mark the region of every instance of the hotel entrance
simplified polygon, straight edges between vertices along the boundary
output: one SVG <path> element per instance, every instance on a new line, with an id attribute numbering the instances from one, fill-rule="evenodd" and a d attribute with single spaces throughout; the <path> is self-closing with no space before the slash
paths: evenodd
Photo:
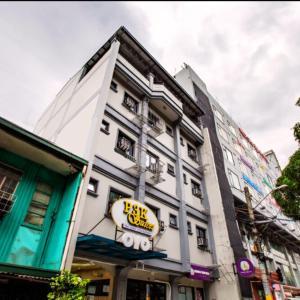
<path id="1" fill-rule="evenodd" d="M 166 298 L 166 285 L 161 283 L 151 282 L 147 282 L 138 280 L 134 280 L 128 279 L 127 286 L 127 293 L 126 300 L 165 300 Z"/>

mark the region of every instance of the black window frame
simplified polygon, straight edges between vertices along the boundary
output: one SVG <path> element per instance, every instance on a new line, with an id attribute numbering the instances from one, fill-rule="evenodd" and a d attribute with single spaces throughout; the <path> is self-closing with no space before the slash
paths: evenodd
<path id="1" fill-rule="evenodd" d="M 98 191 L 99 181 L 96 179 L 92 177 L 90 177 L 88 187 L 87 193 L 92 196 L 95 197 L 99 196 L 98 195 Z M 89 189 L 89 185 L 91 182 L 95 183 L 95 191 L 93 191 Z"/>
<path id="2" fill-rule="evenodd" d="M 193 234 L 192 230 L 192 226 L 190 221 L 187 221 L 187 230 L 189 235 L 192 235 Z"/>
<path id="3" fill-rule="evenodd" d="M 196 148 L 195 148 L 188 143 L 187 142 L 187 147 L 188 157 L 197 162 L 198 162 L 198 157 L 197 153 Z M 195 157 L 191 156 L 191 150 L 193 150 L 195 154 Z"/>
<path id="4" fill-rule="evenodd" d="M 183 180 L 184 184 L 188 185 L 187 177 L 186 173 L 183 173 Z"/>
<path id="5" fill-rule="evenodd" d="M 196 226 L 196 233 L 197 243 L 197 247 L 202 250 L 208 250 L 208 246 L 207 231 L 206 229 L 197 225 Z M 199 245 L 199 239 L 203 239 L 204 241 L 203 245 Z"/>
<path id="6" fill-rule="evenodd" d="M 131 112 L 137 114 L 138 112 L 139 106 L 139 102 L 133 97 L 126 92 L 125 91 L 122 103 L 123 106 Z M 127 97 L 128 98 L 134 103 L 135 107 L 136 108 L 132 109 L 131 108 L 126 101 Z"/>
<path id="7" fill-rule="evenodd" d="M 167 173 L 173 176 L 174 178 L 175 176 L 175 167 L 172 165 L 168 163 L 167 166 Z"/>
<path id="8" fill-rule="evenodd" d="M 176 229 L 178 229 L 178 223 L 177 216 L 173 214 L 170 213 L 169 216 L 169 227 Z M 171 220 L 173 219 L 175 220 L 175 224 L 172 224 Z"/>
<path id="9" fill-rule="evenodd" d="M 102 296 L 109 296 L 109 292 L 103 292 L 103 287 L 106 286 L 110 286 L 110 279 L 97 279 L 89 282 L 86 289 L 86 295 L 95 296 L 97 297 Z M 95 293 L 89 293 L 88 290 L 90 286 L 95 286 Z"/>
<path id="10" fill-rule="evenodd" d="M 110 123 L 107 121 L 103 119 L 101 125 L 100 131 L 108 135 L 110 134 L 109 130 L 110 126 Z M 103 124 L 105 127 L 104 129 L 102 126 Z"/>
<path id="11" fill-rule="evenodd" d="M 159 124 L 161 119 L 160 118 L 158 115 L 151 110 L 149 108 L 148 113 L 148 118 L 147 123 L 150 127 L 154 127 L 158 125 L 156 124 Z"/>
<path id="12" fill-rule="evenodd" d="M 146 154 L 146 163 L 147 165 L 147 156 L 156 160 L 155 165 L 154 163 L 154 168 L 150 168 L 151 163 L 150 165 L 149 163 L 149 166 L 146 165 L 146 169 L 152 173 L 156 173 L 158 171 L 159 165 L 159 160 L 160 162 L 159 156 L 158 156 L 154 154 L 150 151 L 147 151 Z M 150 158 L 149 161 L 150 163 Z"/>
<path id="13" fill-rule="evenodd" d="M 183 146 L 185 146 L 184 143 L 183 139 L 184 138 L 180 137 L 180 144 Z"/>
<path id="14" fill-rule="evenodd" d="M 116 152 L 120 154 L 134 162 L 136 161 L 135 156 L 135 146 L 136 142 L 126 134 L 123 131 L 119 130 L 118 129 L 117 139 L 115 149 Z M 131 147 L 130 152 L 129 154 L 121 148 L 120 147 L 120 142 L 121 138 L 125 138 L 126 139 L 131 143 Z"/>
<path id="15" fill-rule="evenodd" d="M 112 80 L 110 85 L 110 89 L 117 93 L 118 91 L 117 86 L 118 88 L 118 84 L 114 81 Z"/>
<path id="16" fill-rule="evenodd" d="M 192 194 L 193 196 L 198 198 L 202 200 L 203 198 L 203 193 L 201 188 L 201 184 L 197 182 L 192 179 L 191 180 L 191 184 Z M 200 192 L 200 195 L 197 195 L 199 194 L 194 191 L 197 190 Z"/>
<path id="17" fill-rule="evenodd" d="M 166 132 L 169 136 L 173 137 L 174 136 L 173 129 L 172 127 L 166 124 Z"/>
<path id="18" fill-rule="evenodd" d="M 111 213 L 110 211 L 112 206 L 114 202 L 122 198 L 133 198 L 130 195 L 117 189 L 113 187 L 111 187 L 109 188 L 107 204 L 105 212 L 105 216 L 109 218 L 111 218 Z M 111 194 L 113 193 L 118 194 L 120 197 L 115 198 L 111 198 Z"/>

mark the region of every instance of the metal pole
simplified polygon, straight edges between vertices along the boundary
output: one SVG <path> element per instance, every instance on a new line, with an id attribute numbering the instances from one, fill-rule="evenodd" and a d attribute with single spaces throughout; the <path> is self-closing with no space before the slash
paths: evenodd
<path id="1" fill-rule="evenodd" d="M 251 195 L 247 186 L 245 186 L 244 189 L 245 196 L 247 205 L 249 218 L 252 231 L 254 238 L 254 244 L 256 251 L 257 249 L 257 254 L 259 265 L 259 267 L 262 272 L 262 282 L 265 296 L 265 300 L 273 300 L 273 297 L 270 290 L 269 285 L 268 279 L 266 274 L 267 268 L 263 251 L 262 252 L 261 242 L 258 235 L 258 231 L 255 222 L 254 210 L 253 209 L 251 199 L 252 201 L 252 195 Z"/>

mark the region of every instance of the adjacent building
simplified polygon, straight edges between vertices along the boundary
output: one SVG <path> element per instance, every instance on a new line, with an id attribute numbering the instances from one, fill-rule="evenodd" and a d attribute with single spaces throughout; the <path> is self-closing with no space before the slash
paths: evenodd
<path id="1" fill-rule="evenodd" d="M 205 116 L 204 107 L 177 82 L 125 28 L 121 27 L 65 85 L 38 121 L 35 130 L 37 134 L 87 159 L 89 163 L 78 210 L 78 217 L 74 225 L 74 232 L 79 236 L 71 240 L 66 265 L 74 271 L 92 280 L 87 295 L 92 299 L 113 299 L 142 300 L 146 299 L 231 300 L 251 297 L 249 281 L 244 282 L 235 275 L 232 266 L 236 258 L 243 257 L 245 253 L 235 217 L 234 207 L 232 202 L 231 217 L 224 215 L 224 187 L 220 186 L 216 159 L 214 155 L 215 141 L 208 128 L 203 126 L 202 121 Z M 235 234 L 241 250 L 238 254 L 230 240 L 231 230 Z M 244 284 L 244 293 L 240 292 L 239 284 Z M 227 193 L 232 199 L 232 194 L 228 184 Z M 227 225 L 228 221 L 233 225 L 230 229 Z"/>
<path id="2" fill-rule="evenodd" d="M 284 296 L 299 295 L 300 291 L 299 272 L 299 262 L 300 228 L 298 223 L 282 214 L 281 210 L 271 195 L 271 191 L 275 188 L 276 180 L 281 175 L 281 169 L 275 154 L 272 150 L 262 153 L 245 132 L 222 107 L 208 91 L 205 84 L 193 70 L 190 66 L 186 66 L 175 76 L 177 80 L 196 101 L 205 108 L 203 121 L 203 125 L 209 128 L 211 135 L 217 137 L 218 141 L 214 147 L 216 160 L 222 159 L 221 167 L 226 174 L 227 180 L 219 180 L 221 187 L 230 185 L 232 197 L 223 197 L 225 214 L 232 213 L 231 201 L 235 208 L 237 221 L 244 250 L 256 266 L 256 273 L 250 281 L 254 299 L 263 299 L 262 274 L 258 267 L 258 262 L 249 224 L 249 220 L 244 191 L 244 186 L 248 187 L 252 196 L 252 201 L 256 218 L 262 224 L 258 226 L 261 236 L 266 262 L 269 283 L 274 299 L 280 299 Z M 280 268 L 284 281 L 279 280 L 278 273 L 274 272 Z M 241 244 L 237 247 L 232 246 L 236 253 L 241 253 Z M 230 239 L 232 245 L 237 244 L 236 235 Z M 232 229 L 232 225 L 228 222 L 227 227 Z M 230 235 L 235 235 L 233 231 L 229 230 Z M 204 117 L 210 115 L 211 119 Z"/>
<path id="3" fill-rule="evenodd" d="M 64 266 L 68 248 L 73 230 L 73 222 L 76 217 L 76 207 L 79 201 L 80 189 L 87 162 L 80 158 L 0 117 L 0 299 L 46 299 L 46 295 L 49 290 L 49 279 L 60 271 Z"/>

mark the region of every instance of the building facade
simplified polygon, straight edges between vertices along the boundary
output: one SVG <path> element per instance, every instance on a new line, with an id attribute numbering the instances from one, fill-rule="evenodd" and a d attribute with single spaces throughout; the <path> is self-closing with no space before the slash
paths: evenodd
<path id="1" fill-rule="evenodd" d="M 71 241 L 66 267 L 92 280 L 87 292 L 92 299 L 169 299 L 204 300 L 241 299 L 238 277 L 233 273 L 234 252 L 229 241 L 229 235 L 223 210 L 222 196 L 218 182 L 209 131 L 201 125 L 203 109 L 164 69 L 125 28 L 121 27 L 66 84 L 38 121 L 35 132 L 54 143 L 64 147 L 89 161 L 89 166 L 78 211 L 78 218 L 74 225 L 74 232 L 78 232 L 78 238 Z M 131 232 L 126 231 L 130 224 L 115 225 L 120 221 L 113 218 L 118 201 L 124 201 L 124 211 L 120 212 L 122 219 L 132 203 L 137 203 L 136 209 L 155 215 L 159 225 L 159 233 L 146 241 L 144 235 L 131 226 Z M 149 219 L 144 215 L 144 223 Z M 152 249 L 146 248 L 149 242 Z"/>
<path id="2" fill-rule="evenodd" d="M 83 173 L 87 162 L 48 142 L 4 119 L 0 118 L 0 282 L 0 299 L 45 299 L 49 288 L 49 279 L 60 271 L 63 267 L 72 233 L 72 221 L 76 216 L 74 209 L 78 202 Z"/>
<path id="3" fill-rule="evenodd" d="M 280 166 L 275 154 L 272 150 L 265 153 L 261 152 L 242 129 L 222 107 L 208 91 L 204 83 L 190 66 L 186 65 L 175 77 L 197 102 L 201 102 L 204 97 L 211 104 L 208 109 L 212 111 L 215 125 L 215 133 L 221 146 L 219 155 L 223 156 L 224 167 L 231 190 L 236 212 L 236 216 L 243 245 L 245 251 L 256 267 L 256 272 L 251 281 L 251 285 L 254 299 L 263 299 L 262 275 L 256 255 L 257 251 L 254 246 L 250 225 L 244 191 L 244 186 L 248 187 L 252 196 L 252 203 L 256 219 L 263 222 L 257 226 L 261 236 L 266 262 L 266 267 L 270 289 L 274 299 L 282 299 L 286 296 L 299 295 L 299 256 L 300 228 L 298 223 L 282 214 L 281 209 L 271 195 L 271 191 L 275 188 L 276 180 L 281 174 Z M 283 276 L 283 281 L 280 281 L 277 273 L 278 267 Z"/>

